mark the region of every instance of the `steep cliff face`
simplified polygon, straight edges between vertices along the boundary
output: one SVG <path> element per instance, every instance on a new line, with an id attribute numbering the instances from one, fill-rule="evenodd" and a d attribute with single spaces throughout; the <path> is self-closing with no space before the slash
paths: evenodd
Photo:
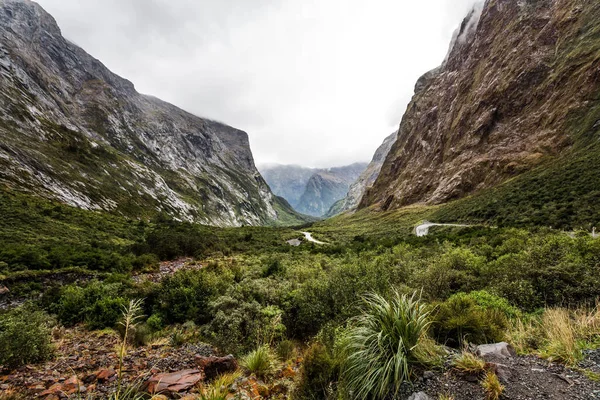
<path id="1" fill-rule="evenodd" d="M 55 20 L 38 5 L 28 0 L 0 0 L 0 184 L 57 199 L 81 208 L 109 210 L 140 217 L 162 211 L 181 219 L 226 226 L 270 224 L 277 221 L 280 213 L 287 213 L 272 193 L 255 167 L 246 133 L 220 123 L 200 118 L 153 97 L 139 94 L 132 83 L 114 74 L 79 47 L 63 38 Z"/>
<path id="2" fill-rule="evenodd" d="M 333 205 L 339 200 L 345 197 L 350 187 L 358 178 L 368 165 L 365 163 L 356 163 L 349 166 L 332 168 L 321 170 L 312 175 L 307 184 L 304 192 L 298 204 L 295 208 L 298 212 L 308 215 L 319 217 L 324 216 Z"/>
<path id="3" fill-rule="evenodd" d="M 551 165 L 552 161 L 597 138 L 597 129 L 592 121 L 588 130 L 574 126 L 574 121 L 597 107 L 600 95 L 600 2 L 586 0 L 488 0 L 474 8 L 457 32 L 448 55 L 442 66 L 424 75 L 417 83 L 414 96 L 400 125 L 398 139 L 390 151 L 375 183 L 362 199 L 361 208 L 377 204 L 384 210 L 416 203 L 436 204 L 463 197 L 484 188 L 493 187 L 536 167 Z"/>
<path id="4" fill-rule="evenodd" d="M 372 186 L 379 175 L 380 171 L 387 156 L 392 146 L 395 142 L 397 137 L 396 131 L 384 140 L 381 146 L 376 151 L 371 162 L 368 165 L 364 172 L 359 177 L 350 187 L 345 197 L 334 204 L 324 216 L 329 218 L 347 211 L 354 210 L 359 204 L 366 190 Z"/>

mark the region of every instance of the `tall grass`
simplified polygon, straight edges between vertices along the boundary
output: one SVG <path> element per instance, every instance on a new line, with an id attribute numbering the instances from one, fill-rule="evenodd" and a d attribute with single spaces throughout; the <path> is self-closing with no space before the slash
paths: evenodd
<path id="1" fill-rule="evenodd" d="M 264 378 L 270 375 L 274 372 L 277 357 L 268 345 L 262 345 L 242 358 L 240 362 L 243 367 L 250 372 L 261 378 Z"/>
<path id="2" fill-rule="evenodd" d="M 394 292 L 390 300 L 376 294 L 366 295 L 363 312 L 352 320 L 350 327 L 341 345 L 345 359 L 342 371 L 342 378 L 346 389 L 353 399 L 382 399 L 391 393 L 397 393 L 402 382 L 410 378 L 412 364 L 421 362 L 422 347 L 430 324 L 428 307 L 421 303 L 415 294 L 408 296 Z"/>

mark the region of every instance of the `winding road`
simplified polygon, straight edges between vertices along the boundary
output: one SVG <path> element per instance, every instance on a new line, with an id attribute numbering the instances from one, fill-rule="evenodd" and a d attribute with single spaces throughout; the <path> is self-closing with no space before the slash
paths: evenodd
<path id="1" fill-rule="evenodd" d="M 322 245 L 326 244 L 326 243 L 319 241 L 313 238 L 311 233 L 307 232 L 301 232 L 305 237 L 306 240 L 313 243 Z"/>
<path id="2" fill-rule="evenodd" d="M 465 227 L 468 227 L 472 225 L 456 224 L 433 223 L 426 221 L 423 224 L 419 225 L 415 228 L 415 233 L 417 237 L 423 237 L 428 235 L 429 234 L 429 230 L 431 227 L 438 226 Z"/>

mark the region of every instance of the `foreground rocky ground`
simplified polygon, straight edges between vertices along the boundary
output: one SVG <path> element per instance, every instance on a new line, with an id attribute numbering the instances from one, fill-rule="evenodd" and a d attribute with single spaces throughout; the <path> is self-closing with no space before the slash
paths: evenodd
<path id="1" fill-rule="evenodd" d="M 38 398 L 46 400 L 70 399 L 106 399 L 117 387 L 118 355 L 119 335 L 112 331 L 89 332 L 82 328 L 75 328 L 61 332 L 56 341 L 58 358 L 39 365 L 26 366 L 0 376 L 0 398 Z M 147 391 L 162 394 L 155 399 L 174 398 L 197 399 L 206 384 L 218 374 L 238 369 L 237 361 L 232 357 L 217 357 L 210 346 L 202 344 L 188 344 L 173 347 L 167 339 L 148 345 L 129 350 L 124 360 L 123 378 L 124 386 L 137 382 Z M 505 388 L 502 398 L 519 400 L 532 399 L 600 399 L 600 382 L 593 380 L 598 377 L 588 372 L 600 372 L 600 351 L 588 351 L 580 369 L 575 370 L 531 356 L 517 356 L 499 350 L 481 356 L 487 361 L 487 367 L 495 371 Z M 448 352 L 445 366 L 439 370 L 421 371 L 413 384 L 405 384 L 396 398 L 418 400 L 449 398 L 474 400 L 487 398 L 480 382 L 482 376 L 461 373 L 452 368 L 452 360 L 457 352 Z M 289 398 L 300 376 L 301 357 L 280 364 L 274 376 L 263 381 L 254 376 L 240 373 L 227 383 L 228 398 L 247 399 L 269 398 L 276 399 Z"/>

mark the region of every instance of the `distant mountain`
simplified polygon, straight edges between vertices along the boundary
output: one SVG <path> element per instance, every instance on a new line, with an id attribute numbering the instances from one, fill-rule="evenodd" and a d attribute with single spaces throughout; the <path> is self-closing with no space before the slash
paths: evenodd
<path id="1" fill-rule="evenodd" d="M 371 162 L 369 164 L 366 169 L 355 182 L 351 185 L 349 190 L 345 197 L 334 204 L 332 206 L 324 216 L 329 218 L 344 212 L 356 209 L 366 190 L 372 186 L 379 174 L 384 161 L 388 154 L 397 137 L 397 132 L 395 132 L 387 137 L 382 144 L 376 151 Z"/>
<path id="2" fill-rule="evenodd" d="M 320 170 L 312 168 L 308 168 L 296 165 L 287 165 L 272 164 L 268 165 L 259 165 L 260 172 L 271 189 L 273 193 L 287 200 L 292 207 L 297 207 L 304 192 L 307 184 L 311 177 Z"/>
<path id="3" fill-rule="evenodd" d="M 178 219 L 223 226 L 278 224 L 283 218 L 287 221 L 303 221 L 284 202 L 274 196 L 255 167 L 247 133 L 221 123 L 197 117 L 159 99 L 137 93 L 133 84 L 108 70 L 103 64 L 63 37 L 54 19 L 37 4 L 28 0 L 0 0 L 0 191 L 3 186 L 58 200 L 71 205 L 90 210 L 106 210 L 133 217 L 142 217 L 164 212 Z"/>
<path id="4" fill-rule="evenodd" d="M 366 168 L 367 163 L 357 163 L 347 166 L 324 169 L 307 168 L 295 165 L 283 165 L 275 164 L 259 166 L 262 174 L 273 193 L 286 199 L 295 210 L 303 214 L 318 217 L 323 216 L 335 202 L 343 198 L 347 193 L 350 186 Z"/>
<path id="5" fill-rule="evenodd" d="M 331 207 L 339 200 L 345 197 L 350 187 L 358 178 L 367 166 L 367 163 L 356 163 L 349 166 L 332 168 L 325 170 L 319 171 L 312 176 L 306 184 L 306 188 L 298 204 L 295 208 L 299 213 L 315 216 L 324 216 Z"/>

